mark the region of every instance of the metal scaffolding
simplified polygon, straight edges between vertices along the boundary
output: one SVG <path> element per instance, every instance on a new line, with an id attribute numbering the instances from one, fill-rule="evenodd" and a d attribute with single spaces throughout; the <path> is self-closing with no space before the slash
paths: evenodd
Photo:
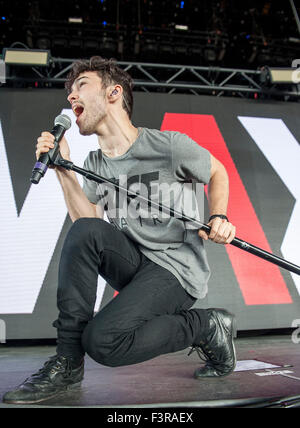
<path id="1" fill-rule="evenodd" d="M 132 76 L 134 83 L 134 90 L 147 92 L 182 93 L 198 95 L 233 96 L 245 97 L 250 96 L 280 97 L 285 100 L 296 100 L 300 99 L 300 85 L 272 85 L 266 82 L 264 69 L 257 70 L 211 67 L 179 65 L 136 62 L 121 62 L 117 64 L 128 72 Z M 32 67 L 30 75 L 26 72 L 26 77 L 8 71 L 6 78 L 10 85 L 16 83 L 30 84 L 34 82 L 36 86 L 51 87 L 63 87 L 67 75 L 75 59 L 57 58 L 52 58 L 48 67 Z"/>

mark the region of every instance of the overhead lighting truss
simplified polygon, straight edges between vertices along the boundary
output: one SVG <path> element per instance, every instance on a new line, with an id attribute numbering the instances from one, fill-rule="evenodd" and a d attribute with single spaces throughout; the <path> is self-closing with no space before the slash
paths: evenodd
<path id="1" fill-rule="evenodd" d="M 275 86 L 265 86 L 263 76 L 264 70 L 237 69 L 229 68 L 194 66 L 167 64 L 148 63 L 136 62 L 124 62 L 122 61 L 117 64 L 129 73 L 133 77 L 135 90 L 148 92 L 181 93 L 191 93 L 195 95 L 207 94 L 208 95 L 223 96 L 223 95 L 244 97 L 250 94 L 265 95 L 275 96 L 279 95 L 287 97 L 286 100 L 291 99 L 295 100 L 300 98 L 300 90 L 299 85 L 292 84 L 289 88 L 279 89 Z M 48 67 L 38 68 L 33 68 L 31 77 L 22 78 L 8 75 L 6 78 L 7 83 L 11 84 L 22 81 L 26 87 L 26 83 L 34 82 L 40 86 L 51 87 L 63 87 L 67 75 L 75 59 L 51 58 Z"/>

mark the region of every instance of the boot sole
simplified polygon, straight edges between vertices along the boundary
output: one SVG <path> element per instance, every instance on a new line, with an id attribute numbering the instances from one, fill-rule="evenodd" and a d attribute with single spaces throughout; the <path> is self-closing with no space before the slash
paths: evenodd
<path id="1" fill-rule="evenodd" d="M 66 386 L 64 389 L 59 391 L 55 393 L 50 396 L 45 397 L 37 400 L 6 400 L 4 398 L 3 403 L 8 404 L 20 404 L 18 405 L 27 404 L 34 404 L 42 402 L 53 398 L 65 393 L 69 392 L 70 390 L 79 389 L 80 389 L 81 385 L 81 382 L 78 382 L 78 383 Z"/>

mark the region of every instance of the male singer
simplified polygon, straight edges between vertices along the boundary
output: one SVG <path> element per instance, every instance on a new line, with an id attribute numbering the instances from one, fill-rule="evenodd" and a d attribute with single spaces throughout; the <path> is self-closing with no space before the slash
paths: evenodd
<path id="1" fill-rule="evenodd" d="M 49 359 L 44 366 L 13 391 L 7 392 L 4 397 L 5 403 L 38 403 L 80 384 L 83 378 L 85 353 L 100 364 L 112 367 L 137 364 L 163 354 L 179 351 L 191 346 L 205 357 L 206 363 L 195 371 L 195 378 L 218 377 L 228 375 L 234 370 L 236 362 L 234 343 L 234 316 L 223 309 L 190 309 L 196 300 L 205 297 L 210 273 L 202 239 L 228 245 L 235 237 L 235 228 L 226 217 L 229 190 L 228 175 L 223 165 L 207 151 L 185 135 L 175 132 L 135 127 L 131 121 L 133 102 L 131 77 L 111 60 L 94 57 L 89 60 L 81 60 L 74 63 L 66 83 L 68 99 L 77 118 L 76 123 L 82 135 L 98 135 L 99 150 L 88 153 L 84 167 L 119 183 L 123 180 L 141 190 L 142 183 L 150 196 L 154 194 L 155 185 L 163 184 L 172 187 L 174 207 L 181 206 L 184 191 L 188 190 L 190 199 L 195 197 L 187 183 L 208 183 L 208 193 L 211 231 L 208 236 L 204 231 L 190 227 L 178 218 L 160 213 L 152 217 L 147 206 L 135 203 L 120 204 L 120 194 L 86 179 L 82 189 L 74 172 L 56 166 L 55 170 L 63 191 L 69 214 L 73 222 L 63 246 L 59 268 L 57 302 L 59 313 L 54 325 L 57 329 L 57 354 Z M 99 273 L 119 294 L 94 316 L 97 282 Z M 43 132 L 37 141 L 36 158 L 53 148 L 54 138 L 49 132 Z M 67 141 L 64 137 L 60 143 L 60 154 L 69 161 L 71 156 Z M 103 220 L 104 210 L 110 222 Z"/>

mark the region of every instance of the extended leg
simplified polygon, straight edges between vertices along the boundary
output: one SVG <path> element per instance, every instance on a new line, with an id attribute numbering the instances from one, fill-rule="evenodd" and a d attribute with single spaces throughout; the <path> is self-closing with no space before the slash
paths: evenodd
<path id="1" fill-rule="evenodd" d="M 72 226 L 65 241 L 60 260 L 58 290 L 58 300 L 59 316 L 53 325 L 58 329 L 58 342 L 57 351 L 58 355 L 70 356 L 80 358 L 85 353 L 81 346 L 81 336 L 87 322 L 91 320 L 94 314 L 94 307 L 96 298 L 97 284 L 99 274 L 118 290 L 127 284 L 135 274 L 141 262 L 141 255 L 134 243 L 125 236 L 122 232 L 103 220 L 94 218 L 83 218 L 76 221 Z"/>

